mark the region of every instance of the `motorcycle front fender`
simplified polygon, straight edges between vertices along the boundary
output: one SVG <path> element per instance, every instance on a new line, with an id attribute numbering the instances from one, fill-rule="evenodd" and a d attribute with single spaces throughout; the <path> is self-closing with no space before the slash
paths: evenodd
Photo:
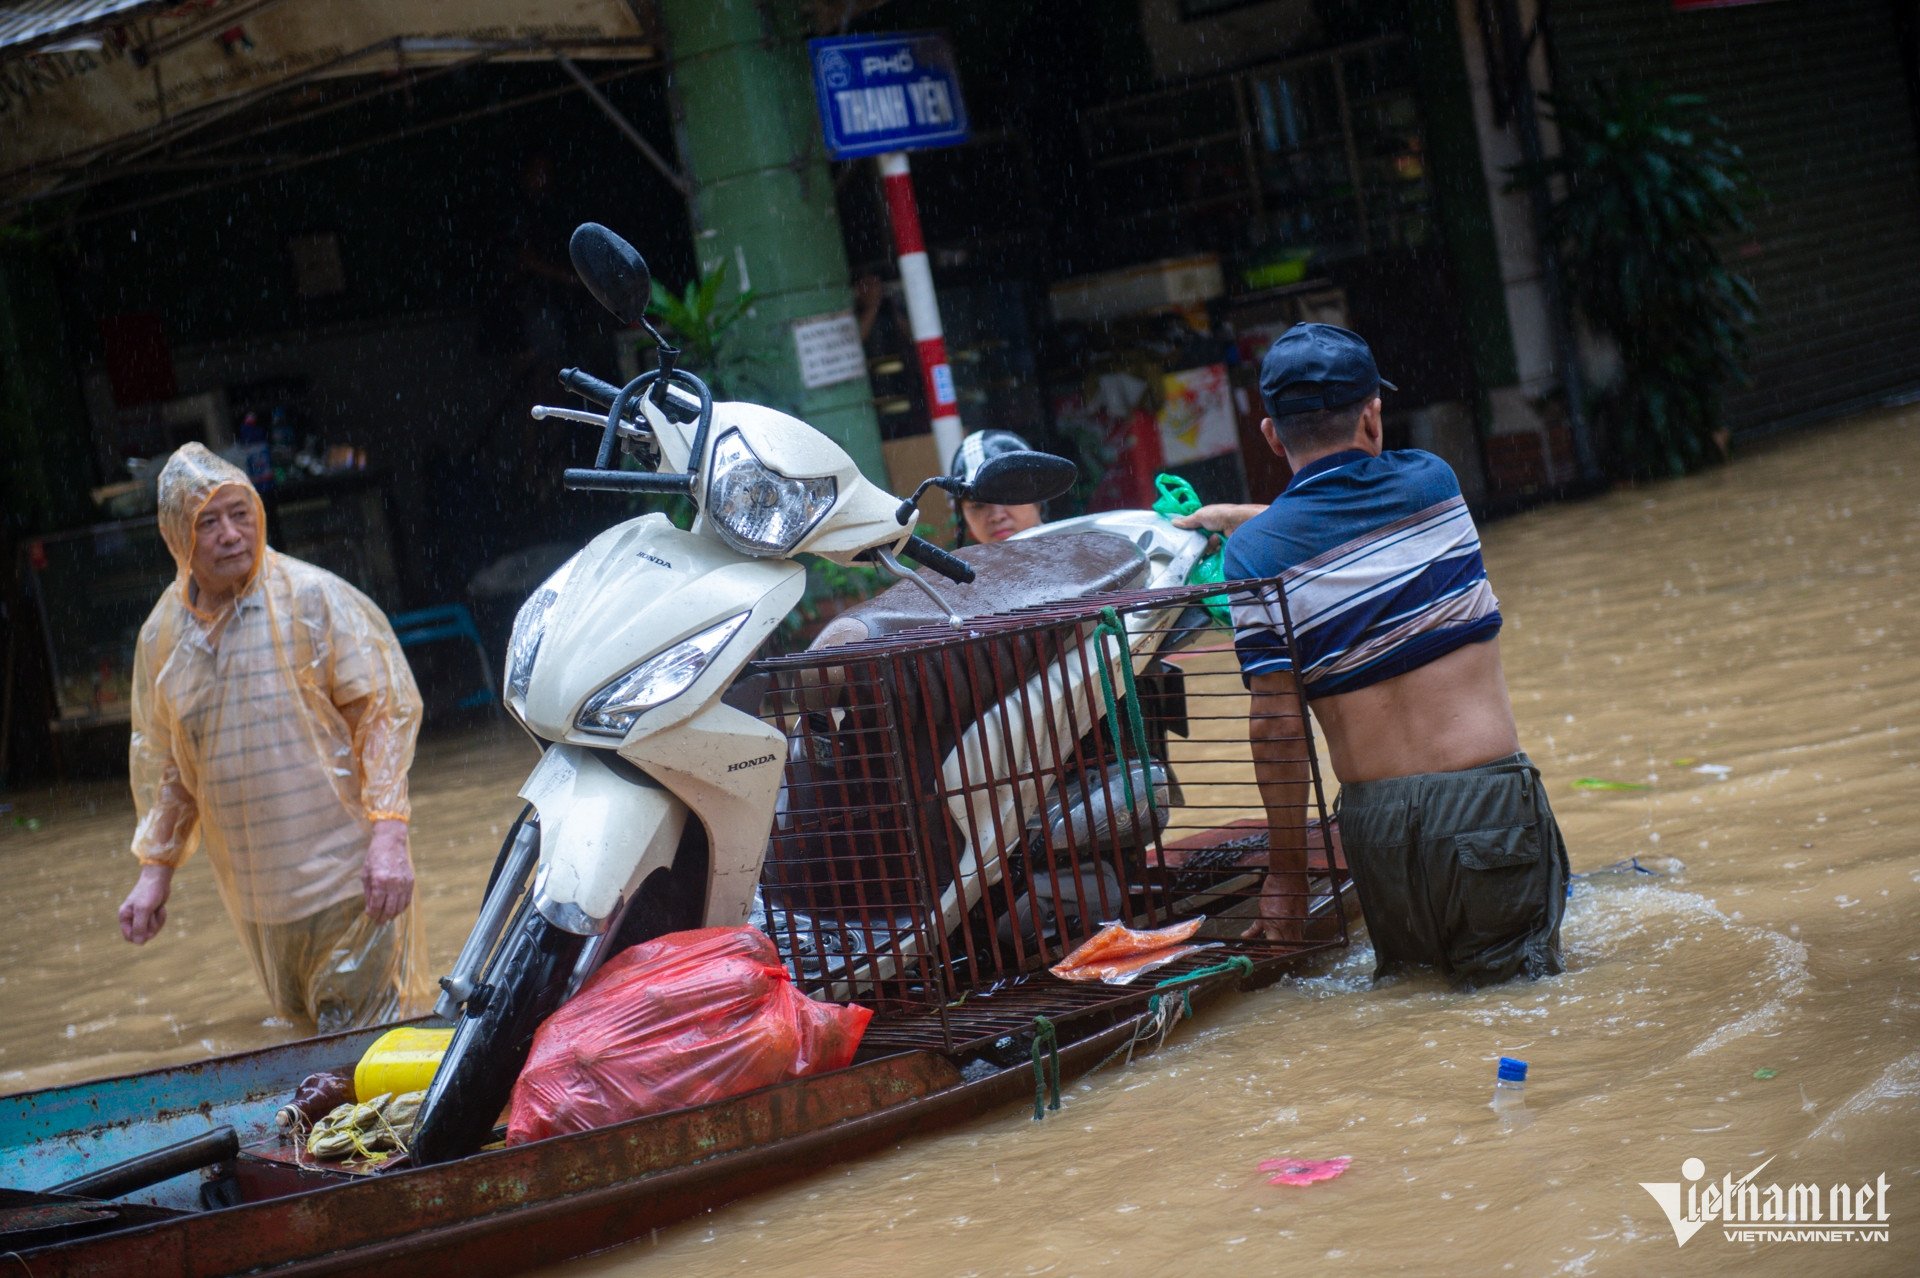
<path id="1" fill-rule="evenodd" d="M 689 810 L 679 798 L 635 769 L 609 764 L 606 752 L 562 744 L 550 746 L 519 793 L 534 806 L 540 817 L 540 859 L 533 890 L 533 906 L 553 927 L 591 937 L 607 930 L 638 886 L 657 868 L 672 868 Z"/>

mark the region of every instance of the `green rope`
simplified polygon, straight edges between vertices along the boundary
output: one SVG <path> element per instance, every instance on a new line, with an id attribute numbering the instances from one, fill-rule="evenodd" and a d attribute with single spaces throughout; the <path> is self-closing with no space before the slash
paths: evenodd
<path id="1" fill-rule="evenodd" d="M 1181 1003 L 1179 1019 L 1187 1019 L 1192 1017 L 1191 990 L 1180 990 Z M 1155 994 L 1149 998 L 1147 1006 L 1150 1015 L 1157 1018 L 1160 1012 L 1161 1004 L 1161 995 Z"/>
<path id="2" fill-rule="evenodd" d="M 1186 974 L 1172 977 L 1157 983 L 1155 989 L 1187 985 L 1207 978 L 1236 971 L 1243 977 L 1252 973 L 1253 963 L 1249 956 L 1235 955 L 1220 963 L 1200 968 Z M 1191 990 L 1182 990 L 1182 1018 L 1192 1017 Z M 1149 1012 L 1158 1015 L 1161 995 L 1156 994 L 1148 999 Z"/>
<path id="3" fill-rule="evenodd" d="M 1059 1111 L 1061 1107 L 1059 1051 L 1056 1029 L 1053 1022 L 1044 1016 L 1035 1016 L 1035 1031 L 1031 1052 L 1035 1084 L 1034 1121 L 1042 1121 L 1047 1110 Z M 1047 1056 L 1043 1062 L 1043 1051 Z"/>
<path id="4" fill-rule="evenodd" d="M 1230 972 L 1237 972 L 1243 977 L 1251 975 L 1254 964 L 1250 957 L 1243 955 L 1233 955 L 1220 963 L 1197 969 L 1184 975 L 1172 977 L 1158 983 L 1157 988 L 1183 984 Z"/>
<path id="5" fill-rule="evenodd" d="M 1134 746 L 1136 766 L 1147 767 L 1149 758 L 1144 721 L 1141 714 L 1130 645 L 1124 621 L 1113 607 L 1102 608 L 1094 633 L 1096 642 L 1106 635 L 1114 636 L 1121 648 L 1121 663 L 1127 712 L 1125 718 L 1126 728 Z M 1121 718 L 1104 644 L 1100 644 L 1098 667 L 1110 723 Z M 1122 749 L 1122 770 L 1123 790 L 1130 818 L 1137 810 L 1133 774 L 1134 766 L 1127 763 Z"/>
<path id="6" fill-rule="evenodd" d="M 1170 1008 L 1167 1015 L 1161 1015 L 1161 997 L 1158 993 L 1149 998 L 1147 1014 L 1141 1018 L 1132 1036 L 1091 1069 L 1089 1073 L 1096 1072 L 1123 1055 L 1130 1064 L 1136 1048 L 1156 1037 L 1163 1046 L 1175 1023 L 1192 1015 L 1191 984 L 1207 978 L 1235 971 L 1244 976 L 1252 972 L 1253 962 L 1244 956 L 1234 956 L 1221 963 L 1161 982 L 1156 988 L 1180 987 L 1181 1000 L 1177 1016 Z"/>

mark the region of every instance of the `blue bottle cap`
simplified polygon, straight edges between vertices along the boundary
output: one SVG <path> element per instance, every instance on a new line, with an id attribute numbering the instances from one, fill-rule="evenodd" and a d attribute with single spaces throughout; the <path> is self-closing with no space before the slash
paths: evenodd
<path id="1" fill-rule="evenodd" d="M 1503 1081 L 1514 1081 L 1525 1082 L 1528 1070 L 1528 1062 L 1519 1059 L 1506 1057 L 1500 1057 L 1498 1071 L 1498 1078 Z"/>

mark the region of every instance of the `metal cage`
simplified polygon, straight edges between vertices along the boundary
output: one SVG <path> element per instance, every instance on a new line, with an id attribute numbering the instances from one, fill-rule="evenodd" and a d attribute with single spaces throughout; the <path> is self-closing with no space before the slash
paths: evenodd
<path id="1" fill-rule="evenodd" d="M 1301 840 L 1312 856 L 1307 899 L 1282 903 L 1302 932 L 1297 943 L 1240 939 L 1264 884 L 1270 823 L 1257 786 L 1248 732 L 1250 703 L 1226 632 L 1203 608 L 1219 585 L 1104 595 L 759 661 L 761 715 L 788 739 L 785 773 L 762 878 L 758 917 L 807 994 L 876 1008 L 869 1046 L 960 1048 L 1014 1031 L 1041 1011 L 1054 1018 L 1148 995 L 1157 982 L 1237 953 L 1263 959 L 1345 944 L 1347 883 L 1337 860 L 1303 697 L 1285 715 L 1312 781 L 1306 808 L 1275 814 L 1281 837 Z M 1047 970 L 1111 920 L 1151 929 L 1202 916 L 1206 948 L 1133 985 L 1066 982 Z"/>

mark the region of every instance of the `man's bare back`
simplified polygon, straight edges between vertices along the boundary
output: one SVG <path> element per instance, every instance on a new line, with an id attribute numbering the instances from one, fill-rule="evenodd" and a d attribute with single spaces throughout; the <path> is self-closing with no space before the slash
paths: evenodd
<path id="1" fill-rule="evenodd" d="M 1464 645 L 1414 670 L 1352 692 L 1318 698 L 1311 703 L 1312 712 L 1326 738 L 1333 772 L 1343 784 L 1467 769 L 1520 751 L 1518 736 L 1501 665 L 1498 638 Z"/>
<path id="2" fill-rule="evenodd" d="M 1499 656 L 1496 638 L 1463 646 L 1405 674 L 1357 690 L 1312 700 L 1310 710 L 1327 740 L 1333 772 L 1342 785 L 1464 770 L 1519 752 L 1519 744 Z M 1274 863 L 1261 900 L 1262 917 L 1247 929 L 1247 935 L 1294 941 L 1305 939 L 1302 905 L 1308 898 L 1306 817 L 1309 773 L 1300 743 L 1304 738 L 1294 674 L 1261 674 L 1251 677 L 1250 735 L 1258 780 L 1268 812 Z"/>

